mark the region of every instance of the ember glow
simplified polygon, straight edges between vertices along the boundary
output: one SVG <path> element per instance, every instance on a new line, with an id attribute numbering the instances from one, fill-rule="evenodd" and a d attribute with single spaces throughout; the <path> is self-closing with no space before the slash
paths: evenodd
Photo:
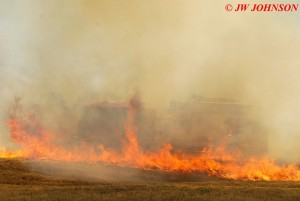
<path id="1" fill-rule="evenodd" d="M 0 149 L 0 158 L 18 158 L 43 159 L 68 162 L 79 162 L 98 163 L 128 167 L 139 168 L 151 170 L 187 172 L 204 172 L 212 176 L 231 179 L 258 180 L 287 180 L 300 181 L 300 170 L 297 166 L 292 164 L 286 165 L 279 165 L 274 161 L 266 157 L 246 158 L 239 152 L 229 153 L 225 147 L 207 148 L 199 150 L 198 154 L 190 154 L 174 152 L 171 144 L 165 144 L 161 149 L 156 152 L 151 152 L 143 151 L 139 143 L 134 122 L 136 110 L 130 107 L 130 111 L 128 114 L 127 120 L 124 126 L 126 137 L 123 141 L 121 150 L 115 150 L 104 146 L 100 144 L 95 147 L 83 142 L 76 146 L 67 148 L 55 142 L 55 138 L 56 134 L 39 127 L 35 127 L 35 132 L 38 131 L 40 135 L 30 133 L 26 127 L 26 123 L 16 116 L 11 116 L 7 123 L 9 127 L 11 136 L 14 142 L 19 144 L 19 150 L 15 151 L 9 151 L 3 148 Z"/>

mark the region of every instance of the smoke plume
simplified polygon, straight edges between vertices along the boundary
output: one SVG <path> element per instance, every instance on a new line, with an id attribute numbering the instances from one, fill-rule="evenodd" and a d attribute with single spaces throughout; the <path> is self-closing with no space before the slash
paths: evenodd
<path id="1" fill-rule="evenodd" d="M 8 108 L 13 101 L 15 96 L 22 97 L 22 101 L 31 108 L 41 111 L 44 120 L 55 127 L 75 128 L 83 104 L 102 100 L 127 101 L 131 95 L 138 91 L 146 105 L 159 109 L 167 108 L 170 100 L 188 100 L 194 94 L 210 97 L 223 97 L 255 105 L 260 109 L 259 121 L 266 125 L 270 154 L 278 158 L 296 162 L 300 161 L 299 154 L 300 126 L 299 122 L 300 110 L 299 52 L 300 44 L 298 23 L 299 13 L 232 13 L 224 11 L 225 1 L 213 2 L 199 0 L 170 0 L 158 1 L 136 0 L 122 1 L 66 0 L 40 1 L 30 0 L 18 1 L 14 0 L 8 1 L 0 0 L 0 79 L 1 101 L 0 106 L 1 128 L 0 143 L 4 146 L 10 146 L 9 135 L 5 123 Z M 62 119 L 68 119 L 68 123 L 61 124 Z"/>

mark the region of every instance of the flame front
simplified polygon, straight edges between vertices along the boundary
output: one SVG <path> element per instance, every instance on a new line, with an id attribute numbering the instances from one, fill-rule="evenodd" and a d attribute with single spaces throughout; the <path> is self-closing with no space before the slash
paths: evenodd
<path id="1" fill-rule="evenodd" d="M 224 178 L 235 179 L 260 180 L 287 180 L 300 181 L 300 171 L 298 167 L 292 164 L 286 165 L 278 165 L 272 160 L 265 157 L 244 159 L 241 153 L 228 153 L 224 147 L 219 147 L 214 149 L 210 148 L 203 149 L 197 154 L 173 153 L 173 147 L 169 144 L 164 145 L 162 149 L 156 152 L 146 152 L 141 149 L 135 130 L 134 121 L 135 111 L 131 108 L 125 127 L 126 134 L 121 151 L 114 150 L 106 147 L 100 144 L 96 147 L 90 146 L 86 143 L 82 143 L 78 146 L 74 148 L 69 148 L 56 144 L 54 134 L 39 127 L 36 128 L 42 135 L 35 135 L 30 133 L 24 129 L 24 125 L 20 119 L 16 117 L 12 117 L 8 120 L 8 124 L 11 136 L 15 143 L 20 144 L 20 149 L 16 151 L 9 151 L 4 148 L 0 149 L 0 158 L 22 158 L 43 159 L 70 162 L 86 162 L 101 163 L 121 166 L 147 169 L 154 170 L 170 171 L 193 172 L 206 172 L 207 174 Z"/>

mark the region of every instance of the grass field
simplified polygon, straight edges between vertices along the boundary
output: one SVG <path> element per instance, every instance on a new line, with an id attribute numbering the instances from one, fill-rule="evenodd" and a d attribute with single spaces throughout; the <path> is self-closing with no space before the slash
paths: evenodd
<path id="1" fill-rule="evenodd" d="M 300 182 L 284 182 L 242 181 L 224 180 L 215 178 L 211 178 L 204 175 L 181 173 L 167 173 L 152 171 L 146 171 L 126 168 L 110 167 L 105 167 L 97 165 L 89 165 L 81 164 L 73 165 L 49 162 L 26 161 L 0 159 L 0 201 L 17 200 L 68 200 L 72 201 L 83 200 L 170 200 L 251 200 L 300 200 Z"/>

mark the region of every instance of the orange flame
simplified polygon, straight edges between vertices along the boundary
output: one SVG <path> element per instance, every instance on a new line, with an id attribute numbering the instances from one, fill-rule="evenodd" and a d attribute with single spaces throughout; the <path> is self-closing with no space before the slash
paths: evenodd
<path id="1" fill-rule="evenodd" d="M 12 151 L 8 150 L 4 147 L 0 147 L 0 158 L 19 158 L 24 157 L 23 151 L 22 150 Z"/>
<path id="2" fill-rule="evenodd" d="M 205 172 L 212 175 L 224 178 L 235 179 L 260 180 L 289 180 L 300 181 L 300 171 L 298 167 L 292 164 L 288 165 L 278 165 L 272 160 L 264 157 L 243 159 L 243 156 L 239 153 L 228 153 L 224 147 L 219 147 L 214 149 L 210 148 L 204 149 L 196 155 L 181 153 L 172 153 L 173 147 L 168 143 L 160 150 L 156 152 L 146 152 L 141 149 L 137 138 L 133 121 L 135 114 L 135 109 L 132 107 L 125 126 L 126 136 L 121 151 L 114 150 L 99 144 L 96 149 L 82 142 L 78 147 L 68 149 L 63 146 L 55 144 L 54 139 L 54 134 L 39 127 L 37 128 L 42 135 L 38 135 L 29 134 L 24 127 L 20 119 L 13 117 L 8 120 L 8 124 L 13 141 L 21 146 L 19 151 L 8 151 L 4 149 L 0 149 L 0 157 L 11 158 L 15 157 L 20 158 L 46 159 L 50 160 L 72 162 L 101 162 L 105 164 L 156 170 L 171 171 L 194 172 Z"/>

